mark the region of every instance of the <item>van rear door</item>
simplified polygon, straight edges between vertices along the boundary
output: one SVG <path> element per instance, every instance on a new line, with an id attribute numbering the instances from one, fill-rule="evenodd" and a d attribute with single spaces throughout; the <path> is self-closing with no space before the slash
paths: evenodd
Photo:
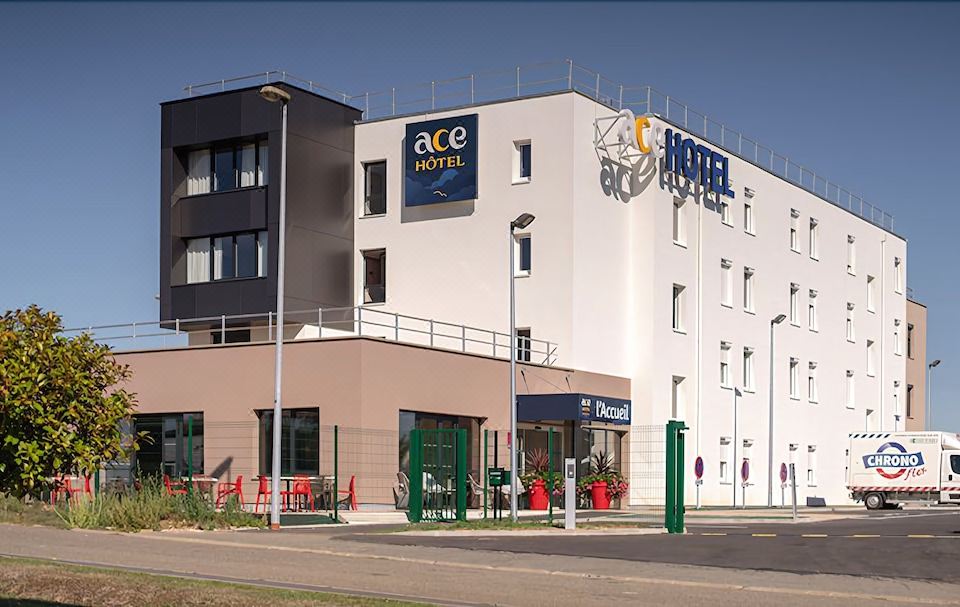
<path id="1" fill-rule="evenodd" d="M 941 476 L 941 492 L 940 499 L 941 503 L 960 503 L 960 453 L 953 451 L 942 451 Z"/>

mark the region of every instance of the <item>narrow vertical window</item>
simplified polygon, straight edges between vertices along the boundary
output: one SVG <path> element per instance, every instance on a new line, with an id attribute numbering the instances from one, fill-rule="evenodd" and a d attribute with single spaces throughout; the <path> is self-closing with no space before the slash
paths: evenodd
<path id="1" fill-rule="evenodd" d="M 855 304 L 847 302 L 846 333 L 846 339 L 850 342 L 855 342 Z"/>
<path id="2" fill-rule="evenodd" d="M 732 210 L 729 201 L 721 198 L 721 222 L 731 227 L 733 224 Z"/>
<path id="3" fill-rule="evenodd" d="M 845 399 L 846 407 L 851 409 L 855 407 L 855 394 L 854 371 L 847 369 L 846 374 Z"/>
<path id="4" fill-rule="evenodd" d="M 902 340 L 901 321 L 898 319 L 894 319 L 894 330 L 893 334 L 894 354 L 896 355 L 902 355 Z"/>
<path id="5" fill-rule="evenodd" d="M 793 399 L 800 399 L 799 378 L 799 360 L 791 357 L 789 365 L 789 396 Z"/>
<path id="6" fill-rule="evenodd" d="M 875 312 L 875 277 L 867 275 L 867 310 L 871 312 Z"/>
<path id="7" fill-rule="evenodd" d="M 381 303 L 385 302 L 385 265 L 386 254 L 385 249 L 362 251 L 364 266 L 364 303 Z"/>
<path id="8" fill-rule="evenodd" d="M 851 235 L 848 235 L 847 240 L 847 272 L 852 275 L 856 275 L 856 246 L 855 237 Z"/>
<path id="9" fill-rule="evenodd" d="M 743 350 L 743 384 L 744 390 L 751 391 L 755 391 L 754 366 L 754 349 L 750 347 L 745 347 Z"/>
<path id="10" fill-rule="evenodd" d="M 226 191 L 238 188 L 236 156 L 235 150 L 232 146 L 215 150 L 214 158 L 214 191 Z"/>
<path id="11" fill-rule="evenodd" d="M 731 260 L 725 259 L 721 259 L 721 304 L 728 307 L 733 307 L 733 265 Z"/>
<path id="12" fill-rule="evenodd" d="M 894 414 L 898 416 L 901 414 L 900 405 L 900 385 L 901 385 L 899 380 L 894 380 L 893 385 L 893 408 Z"/>
<path id="13" fill-rule="evenodd" d="M 520 166 L 519 175 L 521 179 L 530 179 L 532 174 L 531 165 L 532 146 L 530 142 L 520 144 Z"/>
<path id="14" fill-rule="evenodd" d="M 731 344 L 728 342 L 721 342 L 720 349 L 720 378 L 721 386 L 727 388 L 732 387 L 732 379 L 730 365 L 730 356 Z"/>
<path id="15" fill-rule="evenodd" d="M 905 414 L 907 418 L 913 418 L 913 393 L 914 387 L 911 383 L 907 385 L 906 405 L 906 409 Z"/>
<path id="16" fill-rule="evenodd" d="M 208 282 L 210 279 L 210 262 L 211 258 L 210 249 L 210 238 L 203 238 L 191 239 L 187 241 L 187 273 L 186 282 L 191 283 Z"/>
<path id="17" fill-rule="evenodd" d="M 908 323 L 907 328 L 907 354 L 908 358 L 912 359 L 914 358 L 913 349 L 913 338 L 914 326 L 912 323 Z"/>
<path id="18" fill-rule="evenodd" d="M 744 310 L 750 312 L 754 312 L 754 290 L 755 283 L 754 268 L 744 268 L 743 283 L 743 288 Z"/>
<path id="19" fill-rule="evenodd" d="M 260 231 L 257 235 L 257 277 L 263 277 L 267 276 L 268 248 L 268 231 Z"/>
<path id="20" fill-rule="evenodd" d="M 753 201 L 752 197 L 745 197 L 744 202 L 744 231 L 748 234 L 755 235 L 755 221 Z"/>
<path id="21" fill-rule="evenodd" d="M 235 235 L 236 275 L 237 278 L 248 278 L 257 276 L 257 246 L 255 233 L 248 233 Z"/>
<path id="22" fill-rule="evenodd" d="M 240 147 L 238 152 L 239 158 L 239 174 L 240 180 L 239 187 L 252 187 L 257 185 L 256 158 L 257 147 L 256 144 L 247 144 Z"/>
<path id="23" fill-rule="evenodd" d="M 214 258 L 213 262 L 214 276 L 214 280 L 228 279 L 235 277 L 235 261 L 234 240 L 231 235 L 226 237 L 218 237 L 214 239 Z"/>
<path id="24" fill-rule="evenodd" d="M 720 452 L 719 465 L 720 463 L 719 475 L 720 483 L 727 484 L 731 483 L 732 441 L 730 437 L 720 437 Z"/>
<path id="25" fill-rule="evenodd" d="M 532 175 L 532 169 L 531 165 L 532 159 L 532 144 L 528 139 L 521 141 L 514 141 L 513 156 L 512 182 L 515 184 L 529 183 Z"/>
<path id="26" fill-rule="evenodd" d="M 817 362 L 810 362 L 808 365 L 808 400 L 812 403 L 818 403 L 818 386 L 816 369 L 817 371 Z"/>
<path id="27" fill-rule="evenodd" d="M 516 359 L 519 361 L 530 362 L 532 352 L 531 329 L 529 328 L 518 328 L 516 336 L 517 340 L 516 346 L 517 350 Z"/>
<path id="28" fill-rule="evenodd" d="M 386 214 L 386 162 L 384 161 L 366 163 L 363 165 L 364 173 L 364 216 L 378 215 Z"/>
<path id="29" fill-rule="evenodd" d="M 897 257 L 894 260 L 894 284 L 896 293 L 902 294 L 904 280 L 903 266 L 901 258 Z"/>
<path id="30" fill-rule="evenodd" d="M 875 342 L 872 340 L 867 340 L 866 344 L 867 362 L 867 376 L 876 376 L 876 363 Z"/>
<path id="31" fill-rule="evenodd" d="M 790 323 L 799 326 L 800 323 L 799 318 L 799 285 L 795 283 L 790 283 Z"/>
<path id="32" fill-rule="evenodd" d="M 814 488 L 817 484 L 817 445 L 809 445 L 807 449 L 807 485 Z"/>
<path id="33" fill-rule="evenodd" d="M 800 252 L 799 236 L 798 234 L 800 213 L 795 209 L 791 209 L 790 214 L 790 249 L 795 252 Z"/>
<path id="34" fill-rule="evenodd" d="M 672 326 L 673 330 L 680 332 L 684 331 L 684 295 L 685 287 L 682 285 L 674 284 L 672 288 Z"/>
<path id="35" fill-rule="evenodd" d="M 263 141 L 258 144 L 258 150 L 257 179 L 257 184 L 260 186 L 264 186 L 268 184 L 268 179 L 269 172 L 268 168 L 269 148 L 267 141 Z"/>
<path id="36" fill-rule="evenodd" d="M 673 200 L 673 240 L 675 244 L 686 246 L 686 240 L 685 209 L 684 199 L 675 197 Z"/>
<path id="37" fill-rule="evenodd" d="M 810 331 L 818 331 L 817 301 L 817 291 L 811 289 L 809 291 L 808 306 L 808 327 Z"/>
<path id="38" fill-rule="evenodd" d="M 671 413 L 672 419 L 676 419 L 681 420 L 685 419 L 685 402 L 683 390 L 683 383 L 685 378 L 681 376 L 672 376 L 672 402 Z"/>
<path id="39" fill-rule="evenodd" d="M 519 234 L 515 236 L 515 275 L 519 277 L 522 276 L 530 276 L 532 265 L 532 238 L 530 234 Z"/>
<path id="40" fill-rule="evenodd" d="M 810 218 L 809 225 L 809 255 L 811 259 L 817 260 L 819 257 L 818 253 L 819 235 L 819 227 L 818 220 L 814 218 Z"/>

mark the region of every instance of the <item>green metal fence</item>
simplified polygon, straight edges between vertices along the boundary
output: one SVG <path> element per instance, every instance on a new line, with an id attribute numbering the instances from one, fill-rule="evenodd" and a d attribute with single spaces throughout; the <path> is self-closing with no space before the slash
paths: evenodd
<path id="1" fill-rule="evenodd" d="M 410 499 L 408 517 L 411 522 L 466 520 L 466 468 L 467 434 L 465 429 L 413 429 L 410 436 Z"/>

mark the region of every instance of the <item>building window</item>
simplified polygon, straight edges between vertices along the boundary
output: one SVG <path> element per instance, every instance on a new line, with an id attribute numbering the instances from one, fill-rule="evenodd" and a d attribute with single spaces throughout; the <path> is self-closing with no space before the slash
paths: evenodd
<path id="1" fill-rule="evenodd" d="M 752 197 L 745 197 L 744 202 L 744 230 L 747 234 L 754 235 L 756 234 L 755 229 L 755 222 L 753 202 Z"/>
<path id="2" fill-rule="evenodd" d="M 515 276 L 521 277 L 530 275 L 532 266 L 532 239 L 530 234 L 519 234 L 515 236 Z"/>
<path id="3" fill-rule="evenodd" d="M 809 445 L 807 449 L 807 485 L 814 488 L 817 484 L 817 462 L 816 455 L 817 449 L 816 445 Z"/>
<path id="4" fill-rule="evenodd" d="M 730 358 L 731 344 L 728 342 L 721 342 L 720 347 L 720 382 L 722 387 L 728 388 L 732 388 L 732 377 L 730 365 Z"/>
<path id="5" fill-rule="evenodd" d="M 731 260 L 725 259 L 721 259 L 721 305 L 728 307 L 733 307 L 733 265 Z"/>
<path id="6" fill-rule="evenodd" d="M 755 390 L 754 359 L 754 349 L 750 347 L 745 347 L 743 350 L 743 384 L 744 390 L 752 392 Z"/>
<path id="7" fill-rule="evenodd" d="M 729 226 L 733 225 L 732 209 L 730 203 L 725 199 L 721 199 L 720 205 L 721 207 L 721 219 L 722 223 Z"/>
<path id="8" fill-rule="evenodd" d="M 745 267 L 744 270 L 743 293 L 744 303 L 744 310 L 750 312 L 754 312 L 754 282 L 754 269 Z"/>
<path id="9" fill-rule="evenodd" d="M 195 474 L 204 474 L 204 430 L 203 413 L 196 412 L 155 415 L 133 415 L 133 434 L 144 433 L 147 439 L 141 441 L 131 464 L 142 475 L 157 475 L 166 474 L 172 477 L 186 476 L 190 467 Z M 192 462 L 188 462 L 189 447 L 192 441 Z"/>
<path id="10" fill-rule="evenodd" d="M 532 143 L 527 139 L 526 141 L 514 141 L 513 183 L 527 183 L 531 180 L 532 172 L 531 168 L 532 152 Z"/>
<path id="11" fill-rule="evenodd" d="M 320 437 L 319 408 L 283 409 L 281 419 L 281 474 L 285 476 L 296 474 L 319 475 Z M 273 440 L 273 422 L 274 418 L 272 410 L 257 410 L 259 433 L 259 473 L 263 475 L 271 475 Z"/>
<path id="12" fill-rule="evenodd" d="M 845 400 L 847 408 L 854 408 L 855 404 L 855 392 L 854 371 L 850 370 L 846 370 Z"/>
<path id="13" fill-rule="evenodd" d="M 672 329 L 679 332 L 684 332 L 684 297 L 685 287 L 682 285 L 674 284 L 672 288 Z"/>
<path id="14" fill-rule="evenodd" d="M 517 328 L 516 339 L 516 360 L 530 363 L 532 351 L 531 328 Z"/>
<path id="15" fill-rule="evenodd" d="M 672 399 L 671 418 L 674 419 L 681 420 L 685 418 L 685 402 L 683 390 L 683 383 L 685 378 L 681 376 L 672 376 Z"/>
<path id="16" fill-rule="evenodd" d="M 901 411 L 900 408 L 900 380 L 894 380 L 893 385 L 893 410 L 895 414 L 899 416 Z"/>
<path id="17" fill-rule="evenodd" d="M 817 291 L 810 289 L 808 295 L 808 327 L 810 331 L 818 331 L 817 301 Z"/>
<path id="18" fill-rule="evenodd" d="M 187 179 L 187 195 L 205 194 L 213 191 L 217 192 L 249 187 L 263 186 L 267 184 L 267 174 L 268 144 L 264 142 L 234 144 L 192 151 L 188 154 Z"/>
<path id="19" fill-rule="evenodd" d="M 876 375 L 876 361 L 875 342 L 872 340 L 867 340 L 866 344 L 867 356 L 867 375 L 871 377 Z"/>
<path id="20" fill-rule="evenodd" d="M 855 304 L 847 302 L 846 333 L 846 338 L 850 343 L 855 342 Z"/>
<path id="21" fill-rule="evenodd" d="M 867 310 L 870 312 L 875 312 L 875 281 L 874 277 L 867 275 Z"/>
<path id="22" fill-rule="evenodd" d="M 799 226 L 799 212 L 795 209 L 791 209 L 790 228 L 790 247 L 792 251 L 799 253 L 800 249 L 798 232 Z"/>
<path id="23" fill-rule="evenodd" d="M 731 484 L 732 441 L 730 437 L 720 437 L 720 455 L 719 464 L 720 462 L 719 478 L 721 484 Z"/>
<path id="24" fill-rule="evenodd" d="M 386 161 L 377 161 L 363 164 L 364 174 L 364 216 L 381 215 L 386 213 Z"/>
<path id="25" fill-rule="evenodd" d="M 893 335 L 894 349 L 894 355 L 902 355 L 902 342 L 901 321 L 898 319 L 894 319 L 894 331 Z"/>
<path id="26" fill-rule="evenodd" d="M 906 409 L 905 415 L 909 418 L 913 418 L 913 392 L 914 386 L 911 384 L 907 384 Z"/>
<path id="27" fill-rule="evenodd" d="M 818 220 L 814 218 L 810 218 L 809 223 L 809 254 L 811 259 L 817 260 L 819 257 L 818 253 L 819 235 Z"/>
<path id="28" fill-rule="evenodd" d="M 908 358 L 912 359 L 914 358 L 913 351 L 913 338 L 914 326 L 912 323 L 908 323 L 907 328 L 907 354 Z"/>
<path id="29" fill-rule="evenodd" d="M 673 202 L 673 242 L 684 247 L 686 244 L 686 209 L 684 199 L 680 198 L 674 197 Z"/>
<path id="30" fill-rule="evenodd" d="M 205 194 L 211 192 L 211 161 L 209 149 L 202 149 L 189 152 L 188 159 L 187 196 Z"/>
<path id="31" fill-rule="evenodd" d="M 799 382 L 799 360 L 795 358 L 791 358 L 789 364 L 789 395 L 791 399 L 800 399 Z"/>
<path id="32" fill-rule="evenodd" d="M 362 251 L 364 270 L 364 303 L 385 303 L 385 272 L 386 254 L 385 249 Z"/>
<path id="33" fill-rule="evenodd" d="M 790 283 L 790 323 L 796 326 L 799 326 L 799 285 L 795 283 Z"/>
<path id="34" fill-rule="evenodd" d="M 903 266 L 901 258 L 895 256 L 894 263 L 894 284 L 896 293 L 902 294 L 903 290 Z"/>
<path id="35" fill-rule="evenodd" d="M 818 403 L 818 386 L 816 370 L 817 368 L 817 362 L 810 362 L 808 365 L 808 399 L 810 403 Z"/>
<path id="36" fill-rule="evenodd" d="M 222 330 L 218 329 L 210 332 L 211 344 L 249 343 L 251 340 L 251 333 L 249 329 L 230 327 L 226 327 Z"/>
<path id="37" fill-rule="evenodd" d="M 267 231 L 254 232 L 186 240 L 186 253 L 187 257 L 186 270 L 187 284 L 207 282 L 211 280 L 221 280 L 239 278 L 266 277 Z"/>
<path id="38" fill-rule="evenodd" d="M 848 235 L 847 240 L 847 272 L 852 275 L 856 275 L 856 256 L 855 237 L 851 235 Z"/>

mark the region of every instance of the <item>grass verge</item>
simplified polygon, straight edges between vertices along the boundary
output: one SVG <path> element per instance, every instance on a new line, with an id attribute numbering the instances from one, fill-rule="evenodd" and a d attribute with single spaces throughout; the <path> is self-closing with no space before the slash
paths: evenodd
<path id="1" fill-rule="evenodd" d="M 346 607 L 415 607 L 421 604 L 373 598 L 294 590 L 275 589 L 212 581 L 186 579 L 160 575 L 146 574 L 26 559 L 0 557 L 0 605 L 91 605 L 115 607 L 153 607 L 181 605 L 229 606 L 246 605 L 266 605 L 285 607 L 314 605 Z"/>

